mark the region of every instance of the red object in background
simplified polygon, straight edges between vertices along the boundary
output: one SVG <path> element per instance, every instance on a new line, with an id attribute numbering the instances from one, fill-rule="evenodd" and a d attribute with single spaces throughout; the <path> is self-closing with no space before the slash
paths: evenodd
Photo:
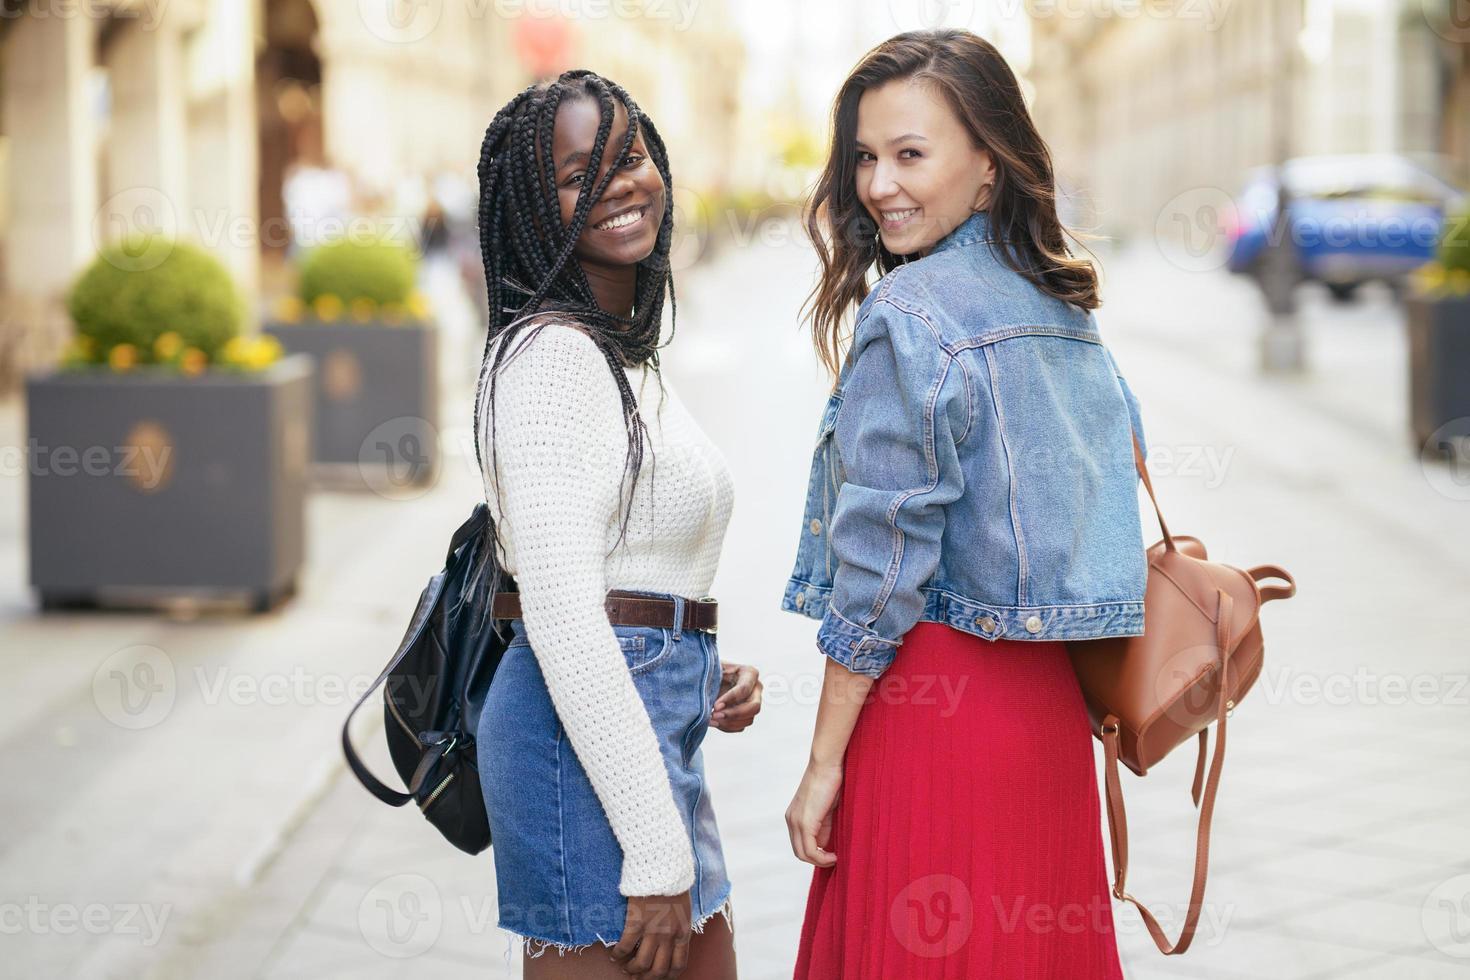
<path id="1" fill-rule="evenodd" d="M 522 65 L 538 79 L 554 77 L 571 64 L 574 42 L 571 25 L 559 18 L 523 16 L 517 21 L 513 36 L 514 50 Z"/>
<path id="2" fill-rule="evenodd" d="M 974 980 L 981 977 L 1122 980 L 1104 852 L 1091 729 L 1085 703 L 1064 643 L 981 638 L 930 620 L 914 625 L 861 711 L 844 759 L 844 777 L 828 849 L 838 856 L 836 866 L 813 870 L 794 980 Z"/>

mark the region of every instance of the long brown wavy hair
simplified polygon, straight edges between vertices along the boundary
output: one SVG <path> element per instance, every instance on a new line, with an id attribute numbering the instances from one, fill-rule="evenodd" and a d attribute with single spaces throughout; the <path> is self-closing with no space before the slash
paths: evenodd
<path id="1" fill-rule="evenodd" d="M 1066 234 L 1081 243 L 1080 236 L 1063 227 L 1057 215 L 1055 183 L 1050 152 L 1031 119 L 1014 73 L 994 45 L 972 33 L 958 28 L 907 32 L 894 36 L 868 52 L 839 89 L 832 112 L 832 141 L 827 162 L 805 209 L 805 226 L 821 261 L 821 277 L 803 306 L 819 358 L 835 379 L 844 356 L 843 322 L 873 287 L 867 275 L 875 263 L 881 277 L 908 258 L 890 253 L 876 237 L 877 225 L 859 201 L 856 190 L 856 136 L 859 100 L 867 90 L 897 79 L 920 79 L 937 87 L 978 146 L 990 153 L 996 173 L 987 208 L 993 236 L 1000 238 L 1002 260 L 1044 292 L 1089 311 L 1100 306 L 1097 273 L 1090 261 L 1073 257 L 1064 240 Z"/>

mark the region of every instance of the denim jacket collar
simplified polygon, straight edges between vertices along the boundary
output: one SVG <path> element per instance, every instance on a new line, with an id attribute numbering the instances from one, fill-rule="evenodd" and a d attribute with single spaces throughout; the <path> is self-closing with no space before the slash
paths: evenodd
<path id="1" fill-rule="evenodd" d="M 991 229 L 988 211 L 983 210 L 974 212 L 959 226 L 940 240 L 932 249 L 930 255 L 952 247 L 991 240 Z"/>

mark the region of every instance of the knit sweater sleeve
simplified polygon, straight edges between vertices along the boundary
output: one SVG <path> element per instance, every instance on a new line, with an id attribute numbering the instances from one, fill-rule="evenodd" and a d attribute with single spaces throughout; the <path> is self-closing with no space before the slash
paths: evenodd
<path id="1" fill-rule="evenodd" d="M 607 529 L 618 518 L 627 440 L 620 394 L 607 362 L 591 338 L 574 326 L 555 322 L 522 333 L 495 381 L 493 446 L 482 446 L 488 489 L 498 488 L 503 512 L 497 529 L 513 555 L 525 629 L 558 716 L 604 810 L 624 855 L 619 891 L 628 896 L 681 894 L 693 885 L 694 867 L 690 836 L 677 809 L 657 738 L 605 610 Z M 492 440 L 487 424 L 482 438 Z"/>

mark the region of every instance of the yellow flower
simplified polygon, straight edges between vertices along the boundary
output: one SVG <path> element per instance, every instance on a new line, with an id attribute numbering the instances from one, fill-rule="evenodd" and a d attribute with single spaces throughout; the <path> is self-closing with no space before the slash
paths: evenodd
<path id="1" fill-rule="evenodd" d="M 180 358 L 180 368 L 184 374 L 192 376 L 203 373 L 208 366 L 208 359 L 203 350 L 191 346 L 184 350 Z"/>
<path id="2" fill-rule="evenodd" d="M 115 371 L 127 371 L 137 364 L 137 348 L 131 343 L 119 343 L 111 348 L 108 356 L 109 364 Z"/>
<path id="3" fill-rule="evenodd" d="M 161 361 L 171 360 L 183 346 L 183 338 L 175 331 L 170 330 L 160 334 L 154 341 L 154 355 Z"/>
<path id="4" fill-rule="evenodd" d="M 352 318 L 359 322 L 366 322 L 371 320 L 375 317 L 377 310 L 377 303 L 369 297 L 358 297 L 352 301 L 350 308 Z"/>
<path id="5" fill-rule="evenodd" d="M 430 307 L 427 299 L 422 292 L 414 291 L 407 300 L 407 307 L 409 311 L 416 319 L 427 320 L 430 315 Z"/>
<path id="6" fill-rule="evenodd" d="M 252 369 L 259 370 L 268 366 L 280 356 L 281 348 L 272 336 L 259 337 L 252 345 L 247 360 L 248 366 Z"/>
<path id="7" fill-rule="evenodd" d="M 275 316 L 277 320 L 287 323 L 298 323 L 304 314 L 305 308 L 304 304 L 299 297 L 292 295 L 284 295 L 278 299 L 275 305 Z"/>
<path id="8" fill-rule="evenodd" d="M 313 309 L 317 317 L 324 321 L 334 321 L 342 315 L 343 309 L 343 302 L 339 297 L 333 294 L 321 294 L 313 303 Z"/>
<path id="9" fill-rule="evenodd" d="M 229 339 L 223 346 L 220 352 L 223 360 L 233 363 L 241 361 L 248 351 L 248 341 L 245 337 L 237 335 Z"/>
<path id="10" fill-rule="evenodd" d="M 1436 293 L 1443 289 L 1446 283 L 1446 271 L 1443 266 L 1436 262 L 1432 261 L 1415 269 L 1411 275 L 1411 282 L 1416 292 L 1428 295 Z"/>

